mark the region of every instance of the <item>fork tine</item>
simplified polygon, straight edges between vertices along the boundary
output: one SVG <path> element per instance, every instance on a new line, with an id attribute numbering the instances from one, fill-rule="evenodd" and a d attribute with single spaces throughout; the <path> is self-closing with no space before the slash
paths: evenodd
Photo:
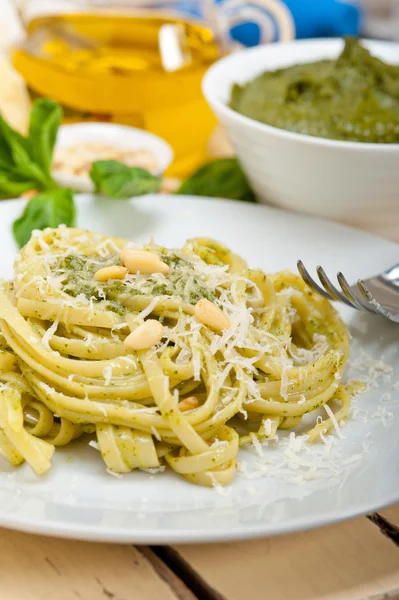
<path id="1" fill-rule="evenodd" d="M 353 308 L 358 308 L 354 304 L 333 285 L 327 276 L 324 270 L 321 266 L 317 266 L 317 271 L 319 278 L 322 284 L 327 291 L 334 300 L 340 301 Z"/>
<path id="2" fill-rule="evenodd" d="M 310 275 L 306 268 L 301 260 L 297 260 L 297 267 L 300 274 L 303 279 L 308 286 L 313 289 L 318 293 L 329 300 L 333 298 L 322 288 L 318 284 Z"/>
<path id="3" fill-rule="evenodd" d="M 352 290 L 348 282 L 341 271 L 337 274 L 337 278 L 344 294 L 352 303 L 352 305 L 358 309 L 363 309 L 375 314 L 376 312 L 374 306 L 355 295 Z"/>
<path id="4" fill-rule="evenodd" d="M 370 306 L 373 308 L 375 313 L 387 318 L 391 320 L 391 315 L 381 305 L 375 298 L 365 284 L 363 280 L 359 279 L 357 283 L 359 289 L 362 295 Z"/>

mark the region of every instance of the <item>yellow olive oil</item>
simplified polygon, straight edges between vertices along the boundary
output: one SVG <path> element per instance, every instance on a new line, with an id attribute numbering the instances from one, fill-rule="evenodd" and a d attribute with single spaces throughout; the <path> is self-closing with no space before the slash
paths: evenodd
<path id="1" fill-rule="evenodd" d="M 211 30 L 199 23 L 181 20 L 167 15 L 149 16 L 144 13 L 117 14 L 109 13 L 80 13 L 40 17 L 29 23 L 27 40 L 14 53 L 14 65 L 25 80 L 33 95 L 50 97 L 60 102 L 64 108 L 66 122 L 96 120 L 120 123 L 145 129 L 166 139 L 174 149 L 175 161 L 169 173 L 175 176 L 185 176 L 206 159 L 206 146 L 215 125 L 215 120 L 201 93 L 201 81 L 205 71 L 219 56 L 219 50 Z"/>

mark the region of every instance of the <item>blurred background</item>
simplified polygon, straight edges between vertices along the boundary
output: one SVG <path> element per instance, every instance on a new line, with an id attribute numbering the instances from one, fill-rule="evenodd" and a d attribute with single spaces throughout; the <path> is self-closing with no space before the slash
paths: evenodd
<path id="1" fill-rule="evenodd" d="M 282 2 L 275 0 L 199 0 L 154 2 L 147 0 L 0 0 L 0 75 L 2 83 L 0 94 L 0 109 L 13 126 L 25 131 L 31 100 L 39 96 L 52 97 L 64 106 L 65 122 L 94 121 L 114 122 L 141 128 L 156 134 L 169 142 L 175 152 L 175 159 L 167 174 L 175 177 L 184 177 L 200 165 L 211 155 L 228 153 L 228 146 L 215 131 L 216 121 L 201 95 L 201 80 L 206 69 L 222 55 L 243 47 L 293 38 L 332 37 L 350 35 L 387 39 L 399 39 L 399 0 L 286 0 Z M 153 19 L 162 12 L 164 19 Z"/>

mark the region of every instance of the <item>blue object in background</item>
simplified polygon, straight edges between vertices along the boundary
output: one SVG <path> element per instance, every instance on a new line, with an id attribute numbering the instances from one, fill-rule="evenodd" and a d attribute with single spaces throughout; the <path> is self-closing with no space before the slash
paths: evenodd
<path id="1" fill-rule="evenodd" d="M 359 35 L 361 28 L 361 23 L 363 14 L 359 3 L 355 0 L 349 1 L 329 0 L 283 0 L 291 13 L 295 24 L 296 38 L 339 37 L 346 35 Z M 254 46 L 258 44 L 260 39 L 258 24 L 246 22 L 235 26 L 232 30 L 232 37 L 237 41 L 247 46 Z M 217 4 L 226 0 L 216 0 Z M 251 0 L 248 0 L 248 5 L 251 5 Z M 277 32 L 274 39 L 278 39 Z"/>
<path id="2" fill-rule="evenodd" d="M 341 37 L 347 35 L 358 36 L 361 32 L 363 13 L 360 4 L 361 0 L 281 0 L 291 12 L 295 25 L 296 39 L 324 37 Z M 260 40 L 259 26 L 255 23 L 246 21 L 235 25 L 231 32 L 233 38 L 245 46 L 256 46 Z M 184 0 L 178 4 L 181 11 L 201 16 L 195 3 L 190 0 Z M 265 8 L 265 15 L 269 15 L 274 33 L 274 41 L 278 39 L 278 33 L 274 19 Z M 246 0 L 245 5 L 257 7 L 256 0 Z M 213 0 L 217 4 L 229 3 L 229 0 Z M 241 10 L 237 7 L 234 12 L 239 16 Z"/>
<path id="3" fill-rule="evenodd" d="M 292 13 L 296 28 L 296 38 L 331 37 L 349 35 L 357 36 L 360 32 L 362 13 L 359 3 L 353 2 L 342 2 L 338 0 L 284 0 L 284 2 Z"/>

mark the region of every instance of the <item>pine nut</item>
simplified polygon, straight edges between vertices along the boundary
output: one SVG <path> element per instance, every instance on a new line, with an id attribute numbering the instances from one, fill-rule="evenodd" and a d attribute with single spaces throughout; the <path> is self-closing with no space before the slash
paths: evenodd
<path id="1" fill-rule="evenodd" d="M 154 346 L 163 338 L 163 325 L 158 321 L 153 319 L 149 319 L 140 325 L 129 334 L 124 341 L 125 346 L 126 346 L 132 350 L 143 350 Z"/>
<path id="2" fill-rule="evenodd" d="M 181 412 L 183 412 L 197 408 L 200 405 L 196 396 L 191 396 L 186 398 L 179 402 L 179 408 Z"/>
<path id="3" fill-rule="evenodd" d="M 203 298 L 197 302 L 194 308 L 194 315 L 196 319 L 208 327 L 217 331 L 228 329 L 231 325 L 229 319 L 225 315 L 222 310 L 209 300 Z"/>
<path id="4" fill-rule="evenodd" d="M 114 265 L 116 266 L 105 267 L 98 270 L 95 274 L 95 280 L 101 282 L 107 281 L 110 279 L 124 279 L 124 278 L 128 272 L 127 268 L 122 266 L 118 266 Z"/>
<path id="5" fill-rule="evenodd" d="M 121 258 L 122 262 L 128 269 L 129 273 L 133 274 L 139 272 L 143 274 L 149 274 L 158 273 L 167 274 L 169 271 L 169 266 L 160 259 L 158 255 L 150 251 L 131 249 L 127 248 L 121 252 Z"/>

